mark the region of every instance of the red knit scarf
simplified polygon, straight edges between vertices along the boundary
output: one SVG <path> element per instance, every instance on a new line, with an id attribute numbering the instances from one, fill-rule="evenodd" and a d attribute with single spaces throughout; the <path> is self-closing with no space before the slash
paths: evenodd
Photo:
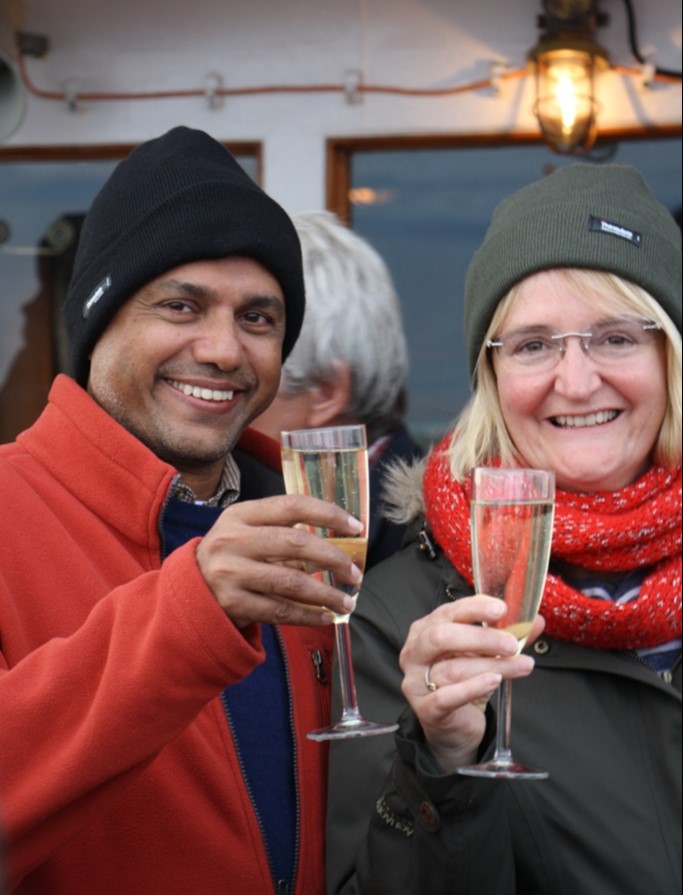
<path id="1" fill-rule="evenodd" d="M 552 547 L 552 558 L 598 572 L 630 571 L 639 568 L 649 569 L 637 598 L 628 603 L 618 604 L 585 596 L 565 583 L 556 575 L 548 574 L 541 609 L 548 634 L 561 640 L 572 641 L 596 648 L 628 650 L 660 645 L 681 636 L 681 471 L 654 467 L 633 484 L 615 492 L 579 493 L 557 491 Z M 459 483 L 451 477 L 445 452 L 449 440 L 448 436 L 432 452 L 425 469 L 424 486 L 427 520 L 436 539 L 455 568 L 469 583 L 473 584 L 470 527 L 470 481 Z"/>

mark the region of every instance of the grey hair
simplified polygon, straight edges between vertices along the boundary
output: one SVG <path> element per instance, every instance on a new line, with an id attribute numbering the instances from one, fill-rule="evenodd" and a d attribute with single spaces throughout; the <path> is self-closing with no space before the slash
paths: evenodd
<path id="1" fill-rule="evenodd" d="M 301 333 L 282 370 L 281 389 L 288 394 L 304 391 L 315 384 L 334 380 L 336 373 L 335 361 L 341 360 L 347 363 L 351 372 L 351 394 L 346 413 L 348 417 L 383 430 L 391 428 L 402 416 L 408 367 L 408 355 L 400 305 L 390 273 L 384 261 L 370 244 L 343 224 L 334 214 L 322 210 L 291 215 L 302 245 L 306 297 L 306 308 Z"/>

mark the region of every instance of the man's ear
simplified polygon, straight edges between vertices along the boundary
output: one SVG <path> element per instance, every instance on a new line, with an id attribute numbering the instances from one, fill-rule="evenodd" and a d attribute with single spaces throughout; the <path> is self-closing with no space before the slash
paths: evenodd
<path id="1" fill-rule="evenodd" d="M 351 372 L 347 363 L 338 359 L 334 363 L 334 377 L 328 381 L 316 384 L 310 391 L 310 398 L 308 427 L 313 428 L 331 425 L 337 422 L 345 415 L 351 392 Z"/>

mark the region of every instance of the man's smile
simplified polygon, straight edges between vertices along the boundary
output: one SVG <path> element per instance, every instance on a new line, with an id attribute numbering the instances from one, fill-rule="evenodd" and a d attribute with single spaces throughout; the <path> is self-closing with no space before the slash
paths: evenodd
<path id="1" fill-rule="evenodd" d="M 234 396 L 234 390 L 222 390 L 196 386 L 170 379 L 166 379 L 169 385 L 189 397 L 199 398 L 208 401 L 219 402 L 231 400 Z"/>

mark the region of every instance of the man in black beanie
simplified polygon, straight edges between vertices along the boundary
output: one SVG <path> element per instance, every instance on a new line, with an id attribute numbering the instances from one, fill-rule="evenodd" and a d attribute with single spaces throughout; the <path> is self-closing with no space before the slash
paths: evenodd
<path id="1" fill-rule="evenodd" d="M 326 750 L 306 739 L 306 732 L 328 723 L 332 611 L 348 612 L 350 599 L 302 570 L 327 567 L 347 583 L 360 574 L 340 550 L 295 525 L 304 522 L 355 534 L 361 526 L 340 509 L 312 498 L 283 496 L 279 478 L 233 448 L 247 425 L 270 403 L 278 388 L 281 364 L 297 338 L 304 312 L 303 276 L 298 238 L 287 213 L 250 180 L 223 146 L 202 132 L 180 127 L 137 148 L 111 175 L 86 216 L 65 308 L 74 376 L 58 375 L 42 416 L 13 443 L 0 448 L 0 485 L 5 512 L 0 523 L 0 669 L 0 768 L 0 803 L 6 835 L 9 890 L 67 895 L 139 893 L 315 893 L 324 891 L 323 844 Z"/>

